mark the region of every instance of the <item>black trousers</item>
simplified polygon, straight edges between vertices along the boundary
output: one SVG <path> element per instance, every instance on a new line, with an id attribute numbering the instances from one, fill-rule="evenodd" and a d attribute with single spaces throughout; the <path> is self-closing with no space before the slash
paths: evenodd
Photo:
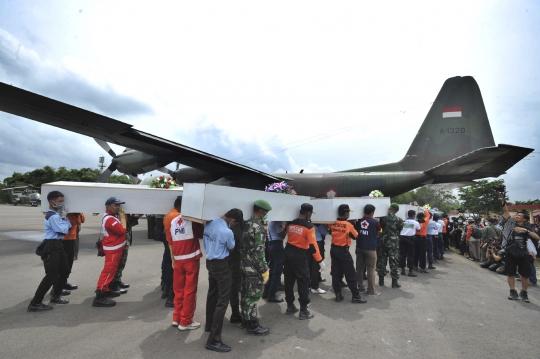
<path id="1" fill-rule="evenodd" d="M 70 275 L 73 266 L 75 253 L 75 240 L 62 240 L 63 247 L 67 257 L 69 266 L 69 273 Z"/>
<path id="2" fill-rule="evenodd" d="M 267 258 L 269 258 L 268 264 L 270 272 L 270 276 L 269 280 L 265 286 L 265 291 L 272 294 L 276 294 L 277 292 L 278 286 L 281 282 L 281 276 L 283 272 L 284 260 L 284 255 L 283 240 L 273 240 L 271 241 L 267 241 L 267 246 L 266 246 L 268 254 Z"/>
<path id="3" fill-rule="evenodd" d="M 400 257 L 400 268 L 407 268 L 411 269 L 415 267 L 416 246 L 415 241 L 415 236 L 401 236 L 399 241 Z"/>
<path id="4" fill-rule="evenodd" d="M 310 272 L 310 287 L 313 289 L 317 289 L 319 288 L 320 268 L 320 264 L 314 259 L 312 254 L 308 253 L 307 252 L 308 265 Z"/>
<path id="5" fill-rule="evenodd" d="M 161 267 L 162 272 L 161 279 L 163 283 L 167 286 L 172 288 L 173 281 L 172 280 L 173 275 L 172 262 L 169 245 L 166 239 L 165 233 L 160 234 L 160 239 L 164 245 L 164 250 Z"/>
<path id="6" fill-rule="evenodd" d="M 440 254 L 439 251 L 439 243 L 440 239 L 439 236 L 432 235 L 433 247 L 432 252 L 434 260 L 435 259 L 439 259 Z M 426 244 L 427 246 L 427 241 Z"/>
<path id="7" fill-rule="evenodd" d="M 443 234 L 444 248 L 449 249 L 449 236 L 448 232 L 444 232 Z"/>
<path id="8" fill-rule="evenodd" d="M 54 284 L 54 295 L 60 295 L 65 285 L 66 285 L 70 270 L 67 256 L 64 250 L 63 241 L 61 240 L 49 240 L 50 250 L 49 258 L 44 263 L 45 272 L 46 274 L 39 285 L 32 300 L 32 304 L 38 304 L 42 302 L 45 295 Z"/>
<path id="9" fill-rule="evenodd" d="M 239 313 L 240 300 L 241 280 L 241 255 L 237 250 L 231 251 L 229 256 L 230 266 L 231 281 L 230 292 L 230 303 L 231 309 L 233 313 Z"/>
<path id="10" fill-rule="evenodd" d="M 212 344 L 222 342 L 221 335 L 224 317 L 229 304 L 230 296 L 231 279 L 229 258 L 225 258 L 220 260 L 206 260 L 206 267 L 208 271 L 209 287 L 207 296 L 206 311 L 206 321 L 205 328 L 210 328 L 210 333 L 207 342 Z"/>
<path id="11" fill-rule="evenodd" d="M 331 259 L 331 268 L 332 284 L 335 294 L 341 293 L 340 283 L 344 275 L 344 277 L 353 295 L 358 295 L 359 293 L 357 278 L 357 274 L 354 265 L 353 259 L 349 251 L 349 247 L 331 245 L 330 253 Z"/>
<path id="12" fill-rule="evenodd" d="M 297 282 L 299 299 L 300 305 L 303 307 L 307 306 L 310 302 L 309 295 L 310 273 L 308 265 L 307 254 L 308 254 L 307 250 L 302 249 L 289 244 L 287 244 L 285 248 L 284 271 L 284 276 L 285 298 L 288 305 L 293 305 L 295 300 L 294 291 L 295 282 Z"/>
<path id="13" fill-rule="evenodd" d="M 414 261 L 415 267 L 420 267 L 418 268 L 424 269 L 426 268 L 426 264 L 427 242 L 427 238 L 423 236 L 416 236 L 415 241 L 415 259 Z"/>

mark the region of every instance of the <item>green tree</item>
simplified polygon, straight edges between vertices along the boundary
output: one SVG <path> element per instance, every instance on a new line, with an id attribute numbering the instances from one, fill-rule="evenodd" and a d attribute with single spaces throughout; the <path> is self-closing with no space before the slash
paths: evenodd
<path id="1" fill-rule="evenodd" d="M 459 203 L 456 197 L 450 191 L 439 189 L 434 189 L 429 186 L 424 186 L 417 189 L 402 194 L 392 198 L 392 202 L 403 204 L 406 204 L 415 201 L 420 205 L 428 204 L 433 208 L 437 208 L 442 211 L 447 213 L 451 210 L 459 207 Z"/>
<path id="2" fill-rule="evenodd" d="M 65 167 L 59 167 L 57 170 L 49 166 L 46 166 L 40 169 L 36 169 L 25 173 L 14 172 L 12 176 L 5 178 L 0 186 L 0 189 L 18 186 L 32 185 L 39 189 L 43 183 L 47 183 L 59 181 L 82 182 L 96 182 L 101 172 L 97 169 L 88 168 L 76 169 L 68 169 Z M 113 173 L 105 183 L 133 184 L 132 180 L 127 175 L 114 175 Z M 0 203 L 11 203 L 9 196 L 7 195 L 7 191 L 0 191 Z"/>
<path id="3" fill-rule="evenodd" d="M 501 200 L 493 189 L 494 186 L 499 185 L 504 185 L 504 180 L 495 180 L 491 181 L 487 180 L 480 180 L 474 185 L 464 187 L 459 189 L 459 197 L 462 203 L 462 208 L 472 213 L 489 215 L 489 212 L 502 213 L 501 204 Z"/>

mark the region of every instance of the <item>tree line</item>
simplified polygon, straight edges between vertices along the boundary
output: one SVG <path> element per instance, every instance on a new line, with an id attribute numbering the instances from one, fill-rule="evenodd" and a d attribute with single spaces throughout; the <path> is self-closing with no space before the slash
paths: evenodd
<path id="1" fill-rule="evenodd" d="M 6 177 L 0 185 L 0 189 L 21 186 L 31 185 L 37 188 L 39 191 L 42 184 L 58 181 L 86 182 L 95 182 L 101 173 L 100 170 L 91 168 L 73 169 L 68 169 L 65 167 L 60 167 L 56 169 L 50 166 L 45 167 L 24 173 L 14 172 L 11 177 Z M 112 174 L 106 182 L 107 183 L 134 184 L 127 175 L 118 175 Z M 0 191 L 0 203 L 11 203 L 9 196 L 7 191 Z"/>

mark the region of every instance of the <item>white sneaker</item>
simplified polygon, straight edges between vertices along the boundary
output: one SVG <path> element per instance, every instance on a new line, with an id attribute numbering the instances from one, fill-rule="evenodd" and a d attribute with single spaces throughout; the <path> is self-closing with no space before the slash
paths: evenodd
<path id="1" fill-rule="evenodd" d="M 178 330 L 182 331 L 189 330 L 193 330 L 198 329 L 201 325 L 200 323 L 196 322 L 192 322 L 191 324 L 184 326 L 179 325 L 178 328 Z"/>
<path id="2" fill-rule="evenodd" d="M 179 325 L 179 323 L 175 321 L 173 321 L 172 324 L 173 327 L 178 327 Z"/>
<path id="3" fill-rule="evenodd" d="M 326 292 L 326 291 L 320 288 L 316 289 L 311 289 L 311 293 L 318 294 L 325 294 Z"/>

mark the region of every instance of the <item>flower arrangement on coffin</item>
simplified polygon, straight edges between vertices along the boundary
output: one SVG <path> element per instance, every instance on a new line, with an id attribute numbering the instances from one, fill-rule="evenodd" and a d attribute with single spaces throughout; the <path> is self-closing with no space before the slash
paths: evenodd
<path id="1" fill-rule="evenodd" d="M 431 206 L 428 204 L 426 204 L 422 207 L 426 210 L 431 210 Z"/>
<path id="2" fill-rule="evenodd" d="M 384 196 L 382 192 L 378 190 L 374 190 L 370 192 L 369 197 L 384 197 Z"/>
<path id="3" fill-rule="evenodd" d="M 272 192 L 288 194 L 296 195 L 298 193 L 293 189 L 294 188 L 283 181 L 281 182 L 277 182 L 273 183 L 268 186 L 265 187 L 265 191 L 268 192 Z"/>
<path id="4" fill-rule="evenodd" d="M 411 204 L 409 205 L 418 206 L 420 205 L 415 201 L 409 203 Z"/>
<path id="5" fill-rule="evenodd" d="M 163 177 L 165 176 L 161 176 L 157 178 L 159 179 L 152 180 L 149 186 L 151 188 L 162 188 L 167 189 L 171 187 L 175 187 L 178 186 L 176 182 L 176 181 L 169 177 L 167 178 Z"/>

